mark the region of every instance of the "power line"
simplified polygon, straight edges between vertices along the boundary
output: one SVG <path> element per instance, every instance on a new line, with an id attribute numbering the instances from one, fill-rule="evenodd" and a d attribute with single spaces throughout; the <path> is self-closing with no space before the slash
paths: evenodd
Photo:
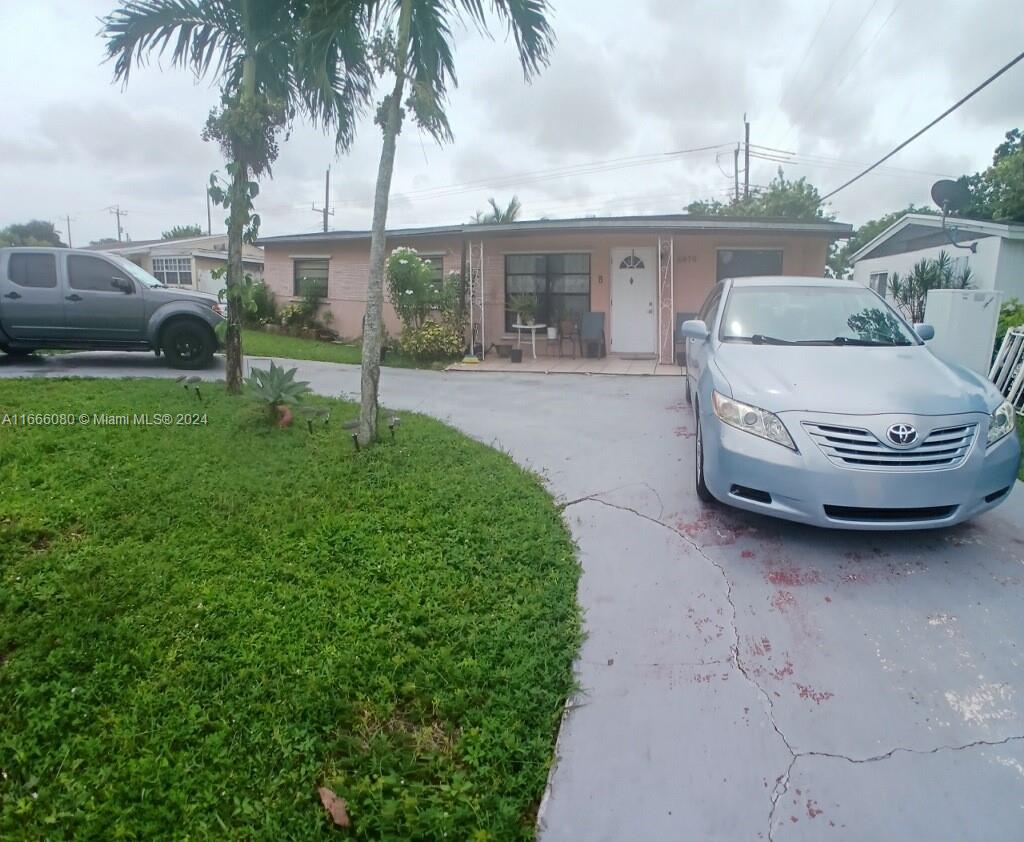
<path id="1" fill-rule="evenodd" d="M 854 183 L 900 151 L 966 102 L 1018 63 L 1024 58 L 1023 51 L 937 117 L 876 162 L 840 186 L 821 197 L 822 202 Z"/>

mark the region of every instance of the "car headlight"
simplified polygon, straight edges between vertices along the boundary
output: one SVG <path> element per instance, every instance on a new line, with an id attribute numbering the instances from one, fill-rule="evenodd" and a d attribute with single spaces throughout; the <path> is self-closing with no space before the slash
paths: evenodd
<path id="1" fill-rule="evenodd" d="M 1013 405 L 1008 401 L 1004 401 L 991 415 L 987 438 L 987 445 L 990 446 L 994 443 L 1013 431 L 1015 423 L 1015 413 Z"/>
<path id="2" fill-rule="evenodd" d="M 774 413 L 734 400 L 713 390 L 712 403 L 715 415 L 723 422 L 733 427 L 777 443 L 795 451 L 796 446 L 782 421 Z"/>

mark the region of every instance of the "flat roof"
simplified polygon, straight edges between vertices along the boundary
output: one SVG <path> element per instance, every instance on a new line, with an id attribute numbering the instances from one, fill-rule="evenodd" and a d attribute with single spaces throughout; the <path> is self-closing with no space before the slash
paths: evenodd
<path id="1" fill-rule="evenodd" d="M 527 220 L 510 223 L 469 223 L 452 225 L 387 229 L 388 238 L 405 238 L 451 236 L 474 236 L 492 234 L 512 235 L 537 232 L 634 231 L 697 233 L 710 231 L 791 233 L 821 236 L 837 239 L 852 236 L 853 227 L 848 224 L 822 220 L 801 220 L 781 218 L 700 216 L 674 214 L 656 215 Z M 369 230 L 340 230 L 334 231 L 262 237 L 257 241 L 258 245 L 281 243 L 314 243 L 366 239 L 371 235 Z"/>

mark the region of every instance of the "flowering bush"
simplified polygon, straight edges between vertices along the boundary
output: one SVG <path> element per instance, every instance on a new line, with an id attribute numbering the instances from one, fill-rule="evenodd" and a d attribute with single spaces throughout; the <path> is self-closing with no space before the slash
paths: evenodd
<path id="1" fill-rule="evenodd" d="M 405 327 L 399 343 L 400 351 L 418 360 L 439 360 L 457 358 L 463 351 L 463 341 L 462 332 L 456 326 L 432 321 L 427 321 L 418 327 Z"/>
<path id="2" fill-rule="evenodd" d="M 387 261 L 386 280 L 390 300 L 405 328 L 420 328 L 431 318 L 447 323 L 454 319 L 459 291 L 459 274 L 453 273 L 440 282 L 434 280 L 434 270 L 430 263 L 420 258 L 414 249 L 402 247 L 394 250 Z"/>

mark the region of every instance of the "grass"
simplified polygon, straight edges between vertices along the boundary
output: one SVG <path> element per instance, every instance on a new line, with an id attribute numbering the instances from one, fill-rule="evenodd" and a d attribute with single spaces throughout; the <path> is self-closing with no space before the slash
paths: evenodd
<path id="1" fill-rule="evenodd" d="M 0 823 L 3 839 L 251 839 L 530 840 L 580 632 L 575 597 L 578 570 L 569 536 L 554 505 L 536 479 L 500 454 L 424 417 L 406 415 L 395 439 L 355 454 L 340 424 L 355 415 L 355 406 L 335 401 L 326 431 L 269 429 L 258 406 L 211 389 L 201 404 L 173 382 L 33 379 L 3 383 L 0 413 L 206 413 L 208 424 L 196 426 L 0 426 Z M 348 800 L 353 830 L 331 828 L 315 793 L 324 784 Z"/>
<path id="2" fill-rule="evenodd" d="M 361 347 L 356 344 L 325 342 L 314 339 L 276 334 L 247 328 L 243 332 L 243 352 L 250 355 L 339 363 L 354 364 L 358 365 L 361 361 Z M 389 351 L 383 364 L 387 366 L 406 368 L 427 368 L 440 369 L 446 366 L 448 362 L 423 362 L 394 351 Z"/>

